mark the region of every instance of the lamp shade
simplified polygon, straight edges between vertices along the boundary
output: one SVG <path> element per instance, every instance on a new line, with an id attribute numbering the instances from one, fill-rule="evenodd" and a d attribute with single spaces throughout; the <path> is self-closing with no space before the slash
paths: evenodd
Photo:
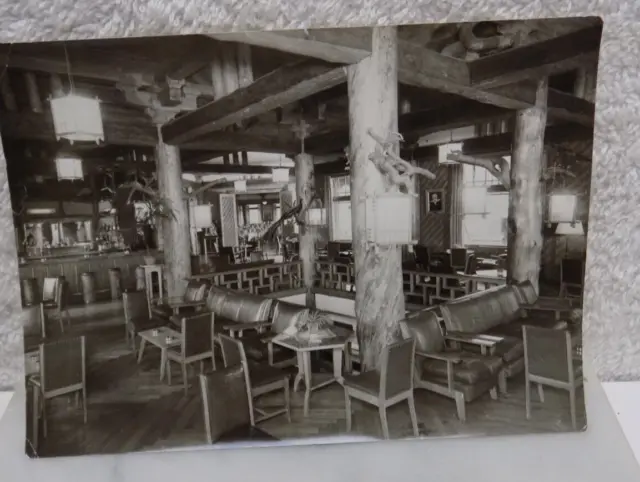
<path id="1" fill-rule="evenodd" d="M 99 99 L 94 98 L 90 98 L 69 94 L 69 95 L 57 98 L 51 99 L 51 108 L 53 119 L 55 134 L 58 140 L 62 138 L 67 139 L 72 143 L 77 141 L 84 142 L 94 142 L 98 143 L 104 140 L 104 133 Z"/>
<path id="2" fill-rule="evenodd" d="M 458 164 L 458 162 L 447 159 L 447 156 L 453 152 L 458 151 L 462 151 L 463 147 L 463 143 L 451 143 L 438 146 L 438 158 L 439 164 L 450 164 L 448 165 Z"/>
<path id="3" fill-rule="evenodd" d="M 55 160 L 58 180 L 80 180 L 84 178 L 82 161 L 79 157 L 71 155 L 59 155 Z"/>
<path id="4" fill-rule="evenodd" d="M 407 245 L 416 243 L 414 232 L 413 211 L 415 203 L 415 195 L 393 192 L 366 199 L 366 229 L 367 241 L 381 245 Z"/>
<path id="5" fill-rule="evenodd" d="M 576 196 L 572 194 L 552 194 L 549 199 L 549 217 L 548 221 L 552 223 L 573 223 L 575 219 L 577 200 Z"/>
<path id="6" fill-rule="evenodd" d="M 211 205 L 205 204 L 207 205 L 194 205 L 190 206 L 192 222 L 192 226 L 197 229 L 201 229 L 208 228 L 213 226 L 212 212 Z"/>
<path id="7" fill-rule="evenodd" d="M 285 183 L 289 181 L 289 168 L 283 168 L 277 167 L 279 168 L 273 168 L 272 173 L 272 181 L 278 183 Z"/>
<path id="8" fill-rule="evenodd" d="M 234 181 L 234 190 L 237 192 L 246 192 L 247 190 L 247 181 L 245 180 L 238 180 Z"/>

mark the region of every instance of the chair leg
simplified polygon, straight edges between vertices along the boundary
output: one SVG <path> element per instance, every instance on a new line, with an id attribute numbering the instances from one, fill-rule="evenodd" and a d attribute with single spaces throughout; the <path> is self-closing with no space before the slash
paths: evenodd
<path id="1" fill-rule="evenodd" d="M 44 397 L 42 397 L 42 412 L 43 432 L 43 437 L 47 439 L 48 429 L 48 424 L 46 406 L 46 401 Z"/>
<path id="2" fill-rule="evenodd" d="M 569 390 L 570 400 L 570 408 L 571 414 L 572 426 L 574 430 L 577 430 L 577 425 L 576 402 L 576 394 L 575 387 L 573 387 Z"/>
<path id="3" fill-rule="evenodd" d="M 352 421 L 351 402 L 350 397 L 346 388 L 345 389 L 345 403 L 346 425 L 346 432 L 350 432 L 352 428 Z"/>
<path id="4" fill-rule="evenodd" d="M 458 417 L 461 422 L 465 422 L 466 420 L 466 408 L 465 401 L 463 393 L 459 392 L 455 392 L 455 398 L 457 413 Z"/>
<path id="5" fill-rule="evenodd" d="M 379 412 L 382 430 L 384 439 L 389 439 L 389 433 L 388 422 L 387 418 L 386 407 L 382 406 L 379 406 Z"/>
<path id="6" fill-rule="evenodd" d="M 525 373 L 525 404 L 526 418 L 528 421 L 531 417 L 531 391 L 530 382 L 528 377 Z"/>
<path id="7" fill-rule="evenodd" d="M 541 384 L 537 384 L 538 395 L 539 397 L 540 402 L 544 403 L 544 392 L 543 385 Z"/>
<path id="8" fill-rule="evenodd" d="M 284 383 L 284 394 L 285 408 L 288 422 L 291 423 L 290 397 L 290 381 L 288 377 L 286 377 Z"/>
<path id="9" fill-rule="evenodd" d="M 498 381 L 499 386 L 500 394 L 505 395 L 509 394 L 508 393 L 507 380 L 506 372 L 502 371 L 499 376 Z"/>
<path id="10" fill-rule="evenodd" d="M 64 319 L 63 314 L 61 311 L 58 315 L 59 324 L 61 332 L 62 333 L 64 333 Z"/>
<path id="11" fill-rule="evenodd" d="M 409 406 L 409 410 L 412 424 L 413 433 L 415 437 L 419 437 L 419 430 L 418 426 L 417 417 L 414 397 L 412 392 L 407 400 Z"/>
<path id="12" fill-rule="evenodd" d="M 182 369 L 183 386 L 184 388 L 185 395 L 186 395 L 188 391 L 187 374 L 187 367 L 186 363 L 182 363 L 181 369 Z"/>
<path id="13" fill-rule="evenodd" d="M 83 414 L 84 422 L 86 425 L 87 421 L 87 401 L 86 386 L 83 386 L 82 391 L 82 398 Z"/>
<path id="14" fill-rule="evenodd" d="M 172 383 L 171 362 L 168 359 L 166 362 L 166 370 L 168 386 L 169 385 L 173 384 Z"/>

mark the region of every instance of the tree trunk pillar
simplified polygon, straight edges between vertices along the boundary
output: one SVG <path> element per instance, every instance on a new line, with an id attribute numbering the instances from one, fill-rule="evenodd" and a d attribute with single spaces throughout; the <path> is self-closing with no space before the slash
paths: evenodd
<path id="1" fill-rule="evenodd" d="M 372 54 L 358 63 L 348 67 L 349 125 L 350 143 L 352 233 L 355 268 L 357 336 L 363 370 L 373 369 L 379 365 L 380 356 L 385 346 L 396 338 L 398 331 L 398 322 L 404 317 L 405 311 L 401 265 L 401 251 L 400 247 L 370 246 L 367 242 L 365 221 L 366 198 L 382 193 L 389 189 L 383 176 L 368 158 L 376 148 L 375 140 L 368 134 L 368 130 L 384 138 L 398 131 L 397 31 L 395 27 L 377 27 L 373 29 Z"/>
<path id="2" fill-rule="evenodd" d="M 302 264 L 303 282 L 306 289 L 306 306 L 310 308 L 315 308 L 315 295 L 313 291 L 313 287 L 315 278 L 315 270 L 316 252 L 315 247 L 316 235 L 316 231 L 314 227 L 308 225 L 309 219 L 309 214 L 306 210 L 303 221 L 305 225 L 300 227 L 299 244 L 299 253 Z M 312 199 L 315 192 L 315 179 L 313 158 L 310 154 L 302 153 L 295 157 L 295 166 L 296 196 L 298 201 L 304 206 L 308 206 Z"/>
<path id="3" fill-rule="evenodd" d="M 544 79 L 538 82 L 535 106 L 518 111 L 516 117 L 511 167 L 511 182 L 509 216 L 510 237 L 508 274 L 510 282 L 515 283 L 529 280 L 539 293 L 539 282 L 543 237 L 542 233 L 543 223 L 543 191 L 542 178 L 544 161 L 544 135 L 547 119 L 547 106 L 548 80 Z"/>
<path id="4" fill-rule="evenodd" d="M 189 215 L 183 193 L 182 169 L 178 147 L 165 144 L 162 139 L 160 127 L 158 123 L 158 143 L 156 147 L 157 171 L 160 195 L 167 199 L 173 213 L 164 218 L 162 222 L 164 256 L 167 292 L 169 297 L 182 296 L 186 287 L 187 282 L 186 278 L 191 276 L 191 242 L 189 228 Z"/>

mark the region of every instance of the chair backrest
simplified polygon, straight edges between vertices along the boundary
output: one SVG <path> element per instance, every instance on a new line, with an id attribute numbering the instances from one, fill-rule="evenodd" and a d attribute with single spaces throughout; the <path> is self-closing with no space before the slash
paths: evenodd
<path id="1" fill-rule="evenodd" d="M 183 296 L 184 301 L 189 303 L 202 301 L 205 297 L 207 290 L 208 285 L 206 282 L 198 280 L 190 280 L 188 283 Z"/>
<path id="2" fill-rule="evenodd" d="M 526 372 L 533 375 L 563 382 L 571 382 L 573 375 L 573 363 L 571 341 L 571 335 L 567 330 L 535 327 L 526 325 L 522 327 L 523 332 L 525 367 Z"/>
<path id="3" fill-rule="evenodd" d="M 222 351 L 223 362 L 226 367 L 231 367 L 239 364 L 243 365 L 247 365 L 247 361 L 246 356 L 242 342 L 227 335 L 221 334 L 220 333 L 219 338 Z M 246 367 L 247 371 L 248 367 Z"/>
<path id="4" fill-rule="evenodd" d="M 436 274 L 450 274 L 454 273 L 454 269 L 451 263 L 451 256 L 447 253 L 432 253 L 429 257 L 429 265 L 426 271 Z"/>
<path id="5" fill-rule="evenodd" d="M 149 319 L 148 302 L 146 292 L 142 290 L 137 291 L 127 291 L 123 292 L 123 303 L 124 307 L 125 323 L 135 320 Z"/>
<path id="6" fill-rule="evenodd" d="M 254 251 L 250 253 L 250 257 L 249 261 L 252 262 L 260 261 L 263 260 L 263 253 L 259 251 Z"/>
<path id="7" fill-rule="evenodd" d="M 308 315 L 309 309 L 300 305 L 296 305 L 282 301 L 278 301 L 273 311 L 271 330 L 274 333 L 282 333 L 291 327 L 295 326 L 302 317 Z"/>
<path id="8" fill-rule="evenodd" d="M 467 257 L 467 259 L 465 267 L 465 274 L 469 274 L 472 275 L 477 273 L 477 257 L 473 254 L 472 254 Z"/>
<path id="9" fill-rule="evenodd" d="M 584 279 L 584 262 L 580 259 L 576 259 L 566 258 L 561 260 L 561 282 L 566 283 L 582 286 Z"/>
<path id="10" fill-rule="evenodd" d="M 45 395 L 49 394 L 53 395 L 66 393 L 67 389 L 72 390 L 76 390 L 85 383 L 86 370 L 85 363 L 85 336 L 80 337 L 64 339 L 40 345 L 40 370 L 42 389 Z"/>
<path id="11" fill-rule="evenodd" d="M 332 260 L 339 256 L 340 250 L 340 243 L 334 242 L 329 242 L 327 246 L 327 254 L 329 259 Z"/>
<path id="12" fill-rule="evenodd" d="M 181 320 L 183 341 L 182 344 L 182 355 L 186 358 L 214 351 L 214 318 L 209 313 L 205 312 L 194 316 L 186 317 Z"/>
<path id="13" fill-rule="evenodd" d="M 240 364 L 218 370 L 205 375 L 200 375 L 200 385 L 203 404 L 205 427 L 207 439 L 210 444 L 214 443 L 226 433 L 240 427 L 254 424 L 252 403 L 244 367 Z"/>
<path id="14" fill-rule="evenodd" d="M 450 257 L 451 259 L 451 265 L 455 267 L 465 269 L 467 262 L 467 248 L 452 248 Z"/>
<path id="15" fill-rule="evenodd" d="M 408 338 L 394 343 L 386 347 L 382 354 L 381 366 L 380 389 L 379 396 L 389 399 L 396 395 L 413 389 L 415 349 L 416 341 L 412 338 Z"/>
<path id="16" fill-rule="evenodd" d="M 42 302 L 57 300 L 56 299 L 57 291 L 57 287 L 59 278 L 57 277 L 48 277 L 43 279 Z"/>
<path id="17" fill-rule="evenodd" d="M 417 264 L 422 265 L 424 269 L 428 269 L 429 263 L 429 251 L 427 247 L 422 245 L 415 245 L 414 248 L 414 252 Z"/>
<path id="18" fill-rule="evenodd" d="M 538 299 L 538 293 L 533 285 L 530 280 L 526 280 L 521 282 L 514 285 L 514 289 L 519 301 L 522 305 L 532 305 L 536 303 Z"/>
<path id="19" fill-rule="evenodd" d="M 437 353 L 443 351 L 445 346 L 445 341 L 439 319 L 434 308 L 430 308 L 411 314 L 400 322 L 400 328 L 403 338 L 407 339 L 412 338 L 416 340 L 416 350 L 425 353 Z"/>

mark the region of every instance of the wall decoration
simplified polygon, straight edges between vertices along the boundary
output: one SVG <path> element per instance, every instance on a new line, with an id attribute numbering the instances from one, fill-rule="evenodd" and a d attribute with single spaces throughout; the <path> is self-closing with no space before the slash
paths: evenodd
<path id="1" fill-rule="evenodd" d="M 444 190 L 439 189 L 437 190 L 431 190 L 427 191 L 426 199 L 427 201 L 427 212 L 432 213 L 444 213 L 445 207 L 445 201 Z"/>

